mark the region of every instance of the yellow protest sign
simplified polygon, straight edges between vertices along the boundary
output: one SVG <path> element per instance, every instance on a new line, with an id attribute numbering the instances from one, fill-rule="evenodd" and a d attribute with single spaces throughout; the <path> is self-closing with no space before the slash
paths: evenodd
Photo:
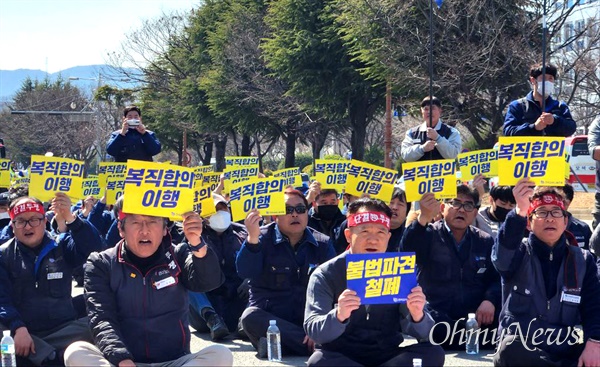
<path id="1" fill-rule="evenodd" d="M 13 176 L 13 177 L 11 180 L 11 186 L 15 187 L 19 186 L 23 186 L 27 185 L 28 186 L 30 182 L 29 177 L 30 176 L 23 176 L 25 177 L 17 176 Z"/>
<path id="2" fill-rule="evenodd" d="M 565 182 L 565 143 L 563 137 L 499 137 L 499 143 L 498 158 L 499 186 L 514 185 L 522 178 L 528 177 L 539 186 L 563 186 Z"/>
<path id="3" fill-rule="evenodd" d="M 201 180 L 204 173 L 214 172 L 214 167 L 211 165 L 208 165 L 204 166 L 199 166 L 193 167 L 195 176 L 195 182 L 198 182 L 196 181 Z"/>
<path id="4" fill-rule="evenodd" d="M 124 177 L 126 169 L 126 163 L 120 162 L 100 162 L 98 169 L 98 178 L 100 187 L 105 187 L 107 181 L 107 177 Z"/>
<path id="5" fill-rule="evenodd" d="M 285 201 L 283 192 L 288 183 L 288 178 L 254 178 L 247 181 L 232 184 L 230 194 L 229 201 L 234 221 L 244 220 L 248 212 L 254 209 L 258 209 L 261 215 L 281 215 L 285 214 Z"/>
<path id="6" fill-rule="evenodd" d="M 339 192 L 343 191 L 346 185 L 347 176 L 346 171 L 351 165 L 350 161 L 330 160 L 319 159 L 315 161 L 315 178 L 321 185 L 321 189 L 335 189 Z"/>
<path id="7" fill-rule="evenodd" d="M 437 199 L 451 199 L 456 197 L 457 187 L 455 172 L 456 164 L 455 160 L 449 159 L 447 160 L 441 160 L 425 161 L 406 163 L 402 164 L 406 196 L 406 201 L 419 201 L 424 193 L 433 193 Z"/>
<path id="8" fill-rule="evenodd" d="M 124 182 L 125 178 L 117 176 L 111 176 L 107 177 L 106 188 L 105 192 L 106 198 L 106 205 L 114 205 L 119 197 L 123 195 L 124 191 L 125 184 Z"/>
<path id="9" fill-rule="evenodd" d="M 9 188 L 11 185 L 11 177 L 10 170 L 11 160 L 9 159 L 0 159 L 0 188 Z"/>
<path id="10" fill-rule="evenodd" d="M 485 150 L 481 150 L 459 154 L 457 158 L 462 181 L 471 181 L 476 175 L 481 174 L 485 177 L 494 177 L 498 175 L 497 151 L 492 149 Z"/>
<path id="11" fill-rule="evenodd" d="M 254 165 L 248 165 L 242 166 L 238 165 L 230 166 L 226 167 L 223 172 L 225 181 L 224 184 L 224 190 L 228 192 L 230 191 L 230 186 L 238 182 L 247 181 L 254 177 L 258 177 L 259 168 L 258 163 Z"/>
<path id="12" fill-rule="evenodd" d="M 222 174 L 222 172 L 215 172 L 213 173 L 204 173 L 201 181 L 196 181 L 196 187 L 200 187 L 208 185 L 211 187 L 211 192 L 214 192 L 218 186 L 220 182 L 220 177 Z"/>
<path id="13" fill-rule="evenodd" d="M 348 194 L 360 197 L 366 194 L 372 198 L 376 198 L 388 203 L 391 201 L 392 194 L 394 189 L 394 185 L 400 175 L 394 170 L 363 162 L 356 160 L 351 160 L 351 166 L 346 170 L 347 176 L 345 191 Z"/>
<path id="14" fill-rule="evenodd" d="M 31 164 L 29 172 L 29 194 L 37 198 L 42 201 L 48 201 L 54 198 L 56 192 L 61 192 L 67 195 L 73 200 L 80 200 L 82 193 L 82 181 L 84 166 L 83 162 L 65 158 L 49 157 L 34 154 L 31 158 Z"/>
<path id="15" fill-rule="evenodd" d="M 298 187 L 302 186 L 302 179 L 300 169 L 297 167 L 293 167 L 291 168 L 287 168 L 279 170 L 273 172 L 273 177 L 281 177 L 288 178 L 293 177 L 294 179 L 293 183 L 293 187 Z"/>
<path id="16" fill-rule="evenodd" d="M 194 211 L 200 214 L 203 218 L 207 218 L 216 213 L 216 210 L 212 196 L 212 190 L 210 184 L 205 186 L 199 186 L 194 189 Z"/>
<path id="17" fill-rule="evenodd" d="M 98 179 L 96 178 L 85 178 L 87 179 L 83 179 L 82 186 L 82 197 L 80 198 L 84 199 L 89 196 L 92 196 L 97 199 L 101 199 L 102 195 L 102 191 L 100 187 L 99 186 Z"/>
<path id="18" fill-rule="evenodd" d="M 123 212 L 131 214 L 136 214 L 170 218 L 174 220 L 181 220 L 183 214 L 193 210 L 194 202 L 194 169 L 185 167 L 142 161 L 128 160 L 125 181 L 125 188 L 124 192 L 125 198 Z"/>
<path id="19" fill-rule="evenodd" d="M 226 167 L 235 166 L 240 166 L 259 165 L 258 157 L 246 156 L 226 156 L 225 159 L 226 163 Z"/>

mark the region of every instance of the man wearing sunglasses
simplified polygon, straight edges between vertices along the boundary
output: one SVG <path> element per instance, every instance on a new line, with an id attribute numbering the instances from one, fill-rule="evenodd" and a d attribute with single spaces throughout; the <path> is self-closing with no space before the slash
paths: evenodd
<path id="1" fill-rule="evenodd" d="M 71 201 L 65 194 L 57 193 L 52 202 L 51 208 L 59 225 L 64 226 L 63 234 L 55 240 L 46 231 L 46 219 L 42 202 L 32 197 L 23 197 L 16 199 L 11 203 L 9 211 L 14 237 L 0 246 L 0 327 L 11 330 L 15 343 L 18 365 L 61 365 L 64 349 L 71 343 L 78 340 L 91 340 L 91 336 L 87 323 L 87 318 L 77 320 L 71 297 L 71 280 L 73 268 L 82 265 L 90 253 L 102 250 L 102 241 L 98 232 L 90 223 L 79 218 L 71 213 Z"/>
<path id="2" fill-rule="evenodd" d="M 533 188 L 535 184 L 525 177 L 519 181 L 513 190 L 517 208 L 508 214 L 506 220 L 499 230 L 493 249 L 493 262 L 503 279 L 503 303 L 498 334 L 500 340 L 497 354 L 494 359 L 495 366 L 576 366 L 600 366 L 600 283 L 597 266 L 594 258 L 589 251 L 579 247 L 575 238 L 567 231 L 568 219 L 563 197 L 553 188 Z M 531 232 L 526 239 L 521 238 L 526 227 Z M 574 328 L 580 324 L 583 332 L 583 339 L 580 331 Z"/>
<path id="3" fill-rule="evenodd" d="M 237 256 L 236 265 L 239 277 L 249 279 L 249 306 L 241 316 L 243 328 L 253 345 L 257 349 L 259 358 L 267 358 L 266 340 L 265 336 L 270 320 L 275 320 L 281 332 L 281 342 L 283 354 L 303 355 L 307 356 L 311 354 L 315 345 L 306 335 L 303 328 L 304 305 L 309 277 L 319 264 L 323 263 L 335 256 L 335 252 L 327 236 L 307 226 L 308 220 L 308 201 L 298 190 L 287 189 L 284 196 L 287 214 L 277 216 L 275 222 L 261 228 L 259 226 L 260 216 L 257 210 L 252 210 L 245 220 L 248 236 Z"/>
<path id="4" fill-rule="evenodd" d="M 406 229 L 400 244 L 400 251 L 414 251 L 419 270 L 418 281 L 428 299 L 431 314 L 436 323 L 430 335 L 431 343 L 440 344 L 447 350 L 465 350 L 465 340 L 460 331 L 465 329 L 465 319 L 469 313 L 475 313 L 479 326 L 486 329 L 496 326 L 501 298 L 500 277 L 493 267 L 491 260 L 493 241 L 489 235 L 471 225 L 478 212 L 479 196 L 476 190 L 464 185 L 457 185 L 457 196 L 453 199 L 440 204 L 431 193 L 424 194 L 420 202 L 421 210 L 417 221 L 413 221 Z M 492 337 L 482 338 L 480 344 L 482 348 L 493 348 Z M 430 225 L 430 221 L 442 210 L 443 219 Z"/>

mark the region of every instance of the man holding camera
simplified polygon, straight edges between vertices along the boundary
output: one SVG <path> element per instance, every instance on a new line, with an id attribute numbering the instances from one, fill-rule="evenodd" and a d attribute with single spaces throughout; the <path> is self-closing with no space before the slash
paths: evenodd
<path id="1" fill-rule="evenodd" d="M 107 153 L 115 158 L 115 162 L 125 162 L 129 159 L 147 161 L 153 161 L 152 157 L 161 152 L 161 145 L 154 132 L 147 130 L 142 122 L 141 113 L 140 109 L 136 106 L 131 105 L 125 108 L 123 114 L 123 120 L 122 129 L 112 133 L 107 145 Z"/>

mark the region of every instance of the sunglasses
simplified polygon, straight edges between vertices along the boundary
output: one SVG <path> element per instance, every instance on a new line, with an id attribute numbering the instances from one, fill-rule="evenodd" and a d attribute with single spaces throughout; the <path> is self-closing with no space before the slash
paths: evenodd
<path id="1" fill-rule="evenodd" d="M 307 209 L 307 207 L 303 205 L 299 205 L 295 207 L 291 206 L 286 206 L 286 214 L 293 214 L 294 212 L 294 211 L 299 214 L 303 214 L 306 213 Z"/>

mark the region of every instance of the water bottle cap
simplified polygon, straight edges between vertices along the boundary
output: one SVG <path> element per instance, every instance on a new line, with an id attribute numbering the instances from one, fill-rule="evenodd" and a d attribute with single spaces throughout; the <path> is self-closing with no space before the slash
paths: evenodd
<path id="1" fill-rule="evenodd" d="M 269 323 L 271 325 L 276 325 L 276 320 L 270 320 Z"/>
<path id="2" fill-rule="evenodd" d="M 470 319 L 474 319 L 476 318 L 476 314 L 474 313 L 468 313 L 468 318 Z"/>
<path id="3" fill-rule="evenodd" d="M 3 330 L 3 336 L 10 336 L 11 331 L 9 330 Z"/>

